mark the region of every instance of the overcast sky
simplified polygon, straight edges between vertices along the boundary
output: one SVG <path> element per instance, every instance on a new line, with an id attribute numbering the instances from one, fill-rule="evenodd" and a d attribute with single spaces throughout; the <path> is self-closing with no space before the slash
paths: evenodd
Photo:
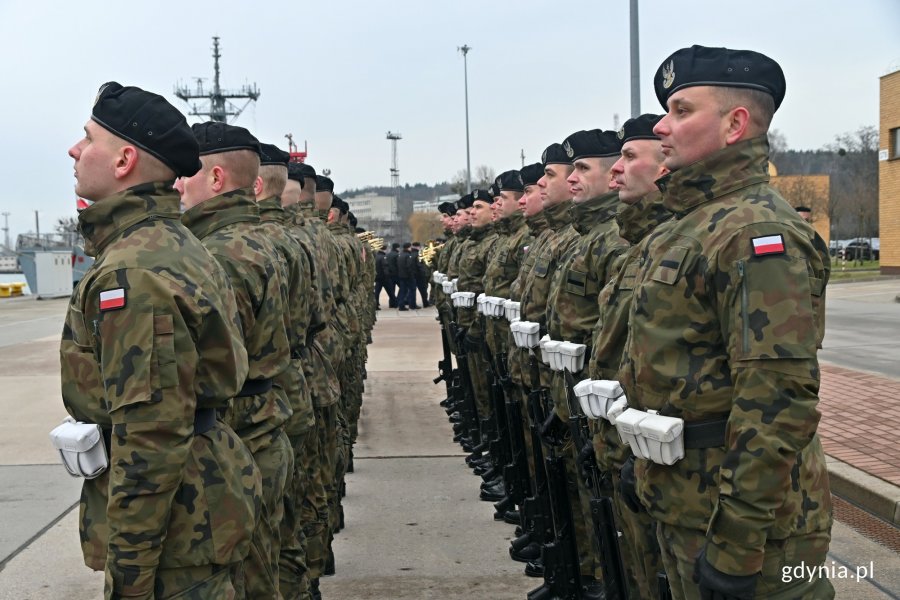
<path id="1" fill-rule="evenodd" d="M 6 87 L 0 105 L 5 141 L 0 150 L 7 180 L 0 193 L 0 211 L 9 213 L 10 235 L 34 230 L 34 210 L 40 211 L 41 231 L 50 231 L 58 218 L 75 215 L 72 164 L 66 150 L 79 138 L 99 85 L 109 79 L 161 93 L 186 114 L 188 107 L 171 93 L 176 82 L 193 85 L 193 77 L 212 78 L 211 36 L 221 36 L 222 85 L 228 89 L 255 82 L 262 96 L 236 120 L 264 141 L 286 147 L 285 132 L 309 143 L 310 165 L 331 169 L 337 190 L 390 183 L 390 144 L 385 138 L 386 131 L 400 132 L 399 166 L 401 183 L 446 181 L 466 165 L 463 60 L 456 47 L 467 43 L 472 170 L 483 163 L 499 171 L 519 167 L 521 149 L 528 163 L 538 161 L 543 148 L 579 129 L 613 127 L 615 114 L 622 122 L 630 116 L 629 0 L 551 1 L 402 0 L 221 2 L 204 1 L 111 3 L 94 0 L 55 2 L 0 0 L 0 40 L 5 52 L 0 67 Z M 673 50 L 694 44 L 759 50 L 778 60 L 787 75 L 787 96 L 772 125 L 786 136 L 790 148 L 818 149 L 838 134 L 878 123 L 879 77 L 900 68 L 900 2 L 896 0 L 754 0 L 746 3 L 724 0 L 640 1 L 641 111 L 660 112 L 651 83 L 656 68 Z"/>

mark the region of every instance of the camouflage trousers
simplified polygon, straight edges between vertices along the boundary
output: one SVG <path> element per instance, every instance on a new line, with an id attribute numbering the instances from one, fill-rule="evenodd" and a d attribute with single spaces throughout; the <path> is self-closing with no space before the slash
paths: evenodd
<path id="1" fill-rule="evenodd" d="M 618 469 L 613 468 L 612 473 L 613 495 L 613 505 L 616 522 L 623 534 L 618 538 L 628 593 L 628 598 L 632 600 L 656 600 L 660 599 L 657 574 L 664 571 L 660 556 L 660 552 L 656 534 L 657 524 L 645 510 L 635 513 L 625 503 L 619 491 L 620 478 Z"/>
<path id="2" fill-rule="evenodd" d="M 489 395 L 490 383 L 487 372 L 488 364 L 484 359 L 480 350 L 468 350 L 467 358 L 471 383 L 479 420 L 483 421 L 490 418 L 492 414 Z"/>
<path id="3" fill-rule="evenodd" d="M 306 556 L 308 572 L 308 578 L 312 580 L 321 577 L 327 559 L 331 536 L 330 517 L 333 506 L 336 511 L 336 498 L 335 475 L 337 456 L 337 417 L 338 405 L 334 404 L 315 408 L 316 424 L 315 432 L 318 444 L 318 453 L 315 467 L 316 475 L 316 485 L 320 483 L 325 502 L 321 504 L 322 499 L 317 497 L 317 504 L 314 508 L 319 526 L 312 527 L 307 532 L 307 549 Z"/>
<path id="4" fill-rule="evenodd" d="M 803 564 L 806 568 L 825 564 L 831 533 L 824 531 L 778 540 L 769 540 L 765 545 L 765 554 L 761 572 L 758 576 L 755 596 L 756 600 L 790 600 L 794 599 L 831 600 L 835 597 L 834 588 L 827 578 L 815 577 L 811 580 L 808 576 L 786 581 L 784 576 L 785 570 Z M 696 559 L 706 542 L 706 532 L 697 530 L 679 527 L 659 522 L 657 532 L 662 558 L 674 600 L 700 600 L 699 586 L 692 579 Z"/>
<path id="5" fill-rule="evenodd" d="M 235 579 L 239 577 L 240 569 L 238 564 L 233 565 L 208 565 L 167 569 L 161 568 L 157 570 L 154 585 L 154 597 L 158 600 L 207 600 L 211 599 L 234 600 L 238 598 L 235 586 Z"/>
<path id="6" fill-rule="evenodd" d="M 294 453 L 294 469 L 292 482 L 284 501 L 284 516 L 281 526 L 281 536 L 282 542 L 279 560 L 279 571 L 280 591 L 284 600 L 306 600 L 309 596 L 307 541 L 310 537 L 320 536 L 325 520 L 320 521 L 318 512 L 327 510 L 324 489 L 319 472 L 318 439 L 317 432 L 313 429 L 301 434 L 289 436 Z"/>
<path id="7" fill-rule="evenodd" d="M 564 456 L 568 487 L 568 498 L 573 516 L 574 532 L 579 557 L 580 571 L 582 576 L 602 581 L 602 572 L 597 539 L 594 533 L 593 521 L 590 509 L 590 502 L 591 493 L 587 488 L 577 460 L 579 450 L 571 440 L 568 438 L 561 452 Z"/>
<path id="8" fill-rule="evenodd" d="M 364 371 L 365 367 L 365 357 L 363 352 L 354 351 L 348 361 L 350 367 L 347 372 L 346 389 L 345 416 L 347 423 L 349 437 L 351 446 L 356 441 L 358 433 L 358 420 L 360 415 L 363 398 L 364 385 L 361 375 Z M 344 389 L 344 383 L 342 380 L 342 389 Z"/>
<path id="9" fill-rule="evenodd" d="M 281 540 L 281 524 L 284 513 L 284 498 L 286 491 L 290 486 L 293 472 L 293 450 L 286 434 L 280 428 L 277 433 L 273 432 L 271 443 L 254 451 L 253 456 L 262 476 L 262 502 L 260 518 L 251 540 L 250 551 L 242 566 L 243 572 L 243 585 L 238 588 L 238 597 L 251 599 L 260 598 L 280 598 L 279 589 L 279 560 Z"/>

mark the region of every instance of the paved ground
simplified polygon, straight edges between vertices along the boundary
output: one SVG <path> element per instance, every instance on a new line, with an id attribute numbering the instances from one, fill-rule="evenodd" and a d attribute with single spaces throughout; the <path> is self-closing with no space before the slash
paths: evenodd
<path id="1" fill-rule="evenodd" d="M 450 443 L 451 429 L 438 402 L 443 386 L 432 386 L 439 349 L 438 331 L 432 310 L 405 313 L 383 310 L 370 348 L 369 377 L 356 460 L 356 472 L 348 476 L 348 494 L 345 500 L 347 527 L 335 540 L 338 575 L 323 580 L 324 597 L 342 600 L 460 598 L 520 599 L 537 582 L 521 575 L 520 566 L 506 558 L 506 546 L 513 527 L 492 521 L 490 504 L 477 501 L 478 479 L 464 466 L 459 447 Z M 49 444 L 47 433 L 64 416 L 59 397 L 57 345 L 66 301 L 54 300 L 37 302 L 0 302 L 0 408 L 9 426 L 0 442 L 0 600 L 97 599 L 103 578 L 83 566 L 78 545 L 76 511 L 66 512 L 77 500 L 78 482 L 65 475 Z M 823 367 L 821 434 L 829 453 L 851 464 L 834 468 L 863 469 L 850 471 L 852 480 L 879 474 L 890 480 L 898 417 L 886 411 L 896 408 L 897 380 L 881 375 L 862 374 L 841 367 Z M 842 565 L 850 569 L 874 565 L 874 576 L 859 582 L 835 578 L 839 599 L 900 598 L 900 556 L 841 523 L 835 523 L 829 566 L 839 575 Z M 851 334 L 841 329 L 848 310 L 856 320 L 861 314 L 869 333 L 846 346 L 834 362 L 848 366 L 841 356 L 854 352 L 878 352 L 897 339 L 897 330 L 876 324 L 899 305 L 890 306 L 894 291 L 847 283 L 829 288 L 829 334 L 826 345 Z M 868 416 L 847 433 L 849 414 Z M 878 294 L 877 310 L 866 310 L 868 294 Z M 891 494 L 900 488 L 880 479 Z M 858 447 L 881 439 L 883 447 Z M 873 456 L 882 458 L 879 464 L 861 462 Z M 867 423 L 885 425 L 881 428 L 866 427 Z M 860 455 L 839 454 L 855 449 Z M 875 407 L 876 400 L 893 399 Z"/>

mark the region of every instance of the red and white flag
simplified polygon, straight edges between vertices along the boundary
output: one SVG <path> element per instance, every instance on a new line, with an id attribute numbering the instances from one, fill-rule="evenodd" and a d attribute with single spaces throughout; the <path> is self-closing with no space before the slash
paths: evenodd
<path id="1" fill-rule="evenodd" d="M 783 237 L 781 234 L 770 235 L 752 238 L 754 256 L 759 256 L 784 253 L 785 249 Z"/>
<path id="2" fill-rule="evenodd" d="M 126 306 L 126 297 L 124 288 L 114 288 L 116 289 L 107 290 L 100 292 L 100 310 L 104 311 L 122 308 Z"/>

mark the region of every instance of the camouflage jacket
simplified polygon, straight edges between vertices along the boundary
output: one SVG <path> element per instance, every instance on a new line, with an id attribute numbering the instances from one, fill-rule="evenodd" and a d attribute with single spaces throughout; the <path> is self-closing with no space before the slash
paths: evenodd
<path id="1" fill-rule="evenodd" d="M 547 310 L 547 329 L 551 338 L 590 346 L 592 333 L 598 317 L 597 295 L 610 276 L 610 266 L 628 245 L 619 235 L 618 227 L 614 219 L 618 203 L 618 192 L 611 192 L 594 199 L 571 205 L 570 210 L 573 230 L 578 236 L 570 243 L 568 252 L 553 276 Z M 565 242 L 560 241 L 561 249 Z"/>
<path id="2" fill-rule="evenodd" d="M 315 423 L 312 402 L 302 363 L 302 357 L 306 351 L 313 318 L 321 318 L 318 298 L 313 287 L 315 275 L 310 256 L 292 232 L 291 217 L 285 212 L 277 195 L 258 202 L 261 227 L 279 255 L 284 269 L 280 276 L 282 284 L 282 303 L 285 309 L 283 314 L 291 348 L 291 367 L 276 377 L 276 384 L 282 388 L 291 405 L 293 415 L 285 425 L 285 431 L 290 435 L 298 435 L 312 428 Z"/>
<path id="3" fill-rule="evenodd" d="M 60 349 L 62 396 L 67 412 L 77 420 L 99 424 L 110 436 L 110 468 L 100 477 L 83 482 L 79 523 L 84 562 L 93 569 L 106 571 L 106 597 L 152 597 L 156 570 L 162 567 L 236 563 L 246 556 L 260 501 L 260 479 L 250 454 L 231 429 L 220 422 L 205 434 L 193 435 L 196 409 L 225 408 L 244 382 L 248 368 L 234 296 L 223 269 L 179 221 L 179 199 L 170 182 L 142 184 L 94 203 L 79 214 L 79 227 L 85 238 L 87 253 L 97 258 L 73 293 L 67 313 Z"/>
<path id="4" fill-rule="evenodd" d="M 521 212 L 517 212 L 510 217 L 497 222 L 498 239 L 487 266 L 484 278 L 484 288 L 487 295 L 509 299 L 511 287 L 517 276 L 524 257 L 523 247 L 527 244 L 528 228 Z M 509 330 L 508 321 L 504 318 L 494 318 L 486 317 L 488 340 L 493 353 L 506 353 L 508 344 Z"/>
<path id="5" fill-rule="evenodd" d="M 599 316 L 593 332 L 592 352 L 588 369 L 590 378 L 617 380 L 627 335 L 629 314 L 636 273 L 639 267 L 639 259 L 644 247 L 641 243 L 657 226 L 671 218 L 672 214 L 663 206 L 660 192 L 653 192 L 632 205 L 620 204 L 616 218 L 621 236 L 632 245 L 620 258 L 613 268 L 614 274 L 601 291 L 598 298 Z M 605 420 L 592 421 L 592 427 L 595 433 L 595 448 L 602 448 L 598 455 L 601 470 L 620 469 L 630 454 L 628 445 L 622 443 L 615 427 Z"/>
<path id="6" fill-rule="evenodd" d="M 676 215 L 671 223 L 653 232 L 640 259 L 643 264 L 636 280 L 622 379 L 631 403 L 691 422 L 727 418 L 725 447 L 685 450 L 685 458 L 670 467 L 637 461 L 638 492 L 654 519 L 708 532 L 706 555 L 713 567 L 731 574 L 751 574 L 761 570 L 765 542 L 814 531 L 829 531 L 831 524 L 830 492 L 822 447 L 817 436 L 819 374 L 817 350 L 829 268 L 829 254 L 816 247 L 814 231 L 768 183 L 768 145 L 765 136 L 740 142 L 658 180 L 665 206 Z"/>
<path id="7" fill-rule="evenodd" d="M 290 366 L 290 346 L 285 326 L 281 279 L 279 273 L 282 269 L 280 257 L 259 225 L 259 211 L 249 189 L 237 189 L 202 202 L 183 213 L 181 220 L 222 265 L 234 289 L 249 362 L 248 385 L 275 379 Z M 226 420 L 254 451 L 268 444 L 272 436 L 279 432 L 292 413 L 289 402 L 280 388 L 273 387 L 259 394 L 248 390 L 240 393 L 226 415 Z"/>
<path id="8" fill-rule="evenodd" d="M 487 227 L 473 229 L 470 238 L 470 242 L 460 254 L 459 263 L 459 280 L 456 286 L 460 292 L 473 292 L 476 297 L 484 291 L 484 277 L 489 253 L 497 241 L 497 234 L 493 232 L 493 227 Z M 476 302 L 471 308 L 457 308 L 458 322 L 460 326 L 468 329 L 470 335 L 474 337 L 481 337 L 483 333 Z"/>
<path id="9" fill-rule="evenodd" d="M 521 297 L 521 287 L 524 283 L 524 281 L 530 273 L 533 266 L 536 253 L 532 251 L 535 246 L 535 242 L 540 235 L 548 226 L 546 216 L 542 211 L 525 219 L 527 231 L 522 248 L 522 261 L 515 279 L 510 287 L 510 294 L 509 299 L 520 301 Z"/>
<path id="10" fill-rule="evenodd" d="M 573 229 L 571 236 L 560 240 L 560 233 L 571 224 L 571 216 L 569 210 L 570 203 L 566 202 L 542 210 L 547 222 L 547 227 L 530 246 L 528 253 L 534 257 L 534 262 L 520 289 L 521 297 L 521 320 L 541 323 L 541 337 L 546 333 L 546 313 L 554 271 L 558 267 L 564 242 L 570 243 L 575 234 Z"/>
<path id="11" fill-rule="evenodd" d="M 346 323 L 349 334 L 347 340 L 348 350 L 355 349 L 359 344 L 364 343 L 362 339 L 363 332 L 360 320 L 360 305 L 359 290 L 362 283 L 360 264 L 361 257 L 356 254 L 358 250 L 351 239 L 352 235 L 346 225 L 335 222 L 327 223 L 328 229 L 332 234 L 341 252 L 341 267 L 345 275 L 347 298 L 345 306 L 347 313 Z"/>

